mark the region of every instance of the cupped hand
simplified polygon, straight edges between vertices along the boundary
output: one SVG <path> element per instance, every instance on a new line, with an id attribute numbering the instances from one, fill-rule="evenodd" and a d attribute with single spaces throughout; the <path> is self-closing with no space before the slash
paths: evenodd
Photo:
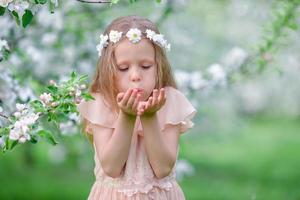
<path id="1" fill-rule="evenodd" d="M 138 107 L 140 100 L 141 96 L 142 95 L 138 94 L 138 91 L 134 89 L 129 89 L 124 93 L 125 92 L 118 93 L 117 98 L 117 103 L 120 109 L 125 113 L 129 115 L 138 115 Z"/>
<path id="2" fill-rule="evenodd" d="M 144 115 L 144 116 L 148 115 L 152 115 L 156 113 L 165 103 L 166 101 L 165 89 L 163 88 L 159 89 L 161 90 L 155 89 L 153 91 L 152 96 L 150 96 L 146 102 L 142 102 L 139 104 L 138 111 L 138 115 Z"/>

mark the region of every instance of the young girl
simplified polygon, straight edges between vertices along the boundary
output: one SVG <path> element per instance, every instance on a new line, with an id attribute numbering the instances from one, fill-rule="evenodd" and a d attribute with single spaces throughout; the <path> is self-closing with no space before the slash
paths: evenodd
<path id="1" fill-rule="evenodd" d="M 87 199 L 92 200 L 185 200 L 184 194 L 175 179 L 175 165 L 178 154 L 178 143 L 180 134 L 193 126 L 191 119 L 195 115 L 196 111 L 182 93 L 176 89 L 176 85 L 165 52 L 170 46 L 152 22 L 144 18 L 136 16 L 129 16 L 116 19 L 107 27 L 104 34 L 100 36 L 102 42 L 97 46 L 100 56 L 96 71 L 95 77 L 91 85 L 90 91 L 95 100 L 81 102 L 77 107 L 85 122 L 85 131 L 92 136 L 93 145 L 95 150 L 95 171 L 96 180 Z"/>

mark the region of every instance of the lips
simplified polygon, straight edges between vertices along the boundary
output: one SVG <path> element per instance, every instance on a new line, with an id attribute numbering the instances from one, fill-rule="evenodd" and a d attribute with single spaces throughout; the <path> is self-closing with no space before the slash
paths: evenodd
<path id="1" fill-rule="evenodd" d="M 142 93 L 144 90 L 141 88 L 135 88 L 133 89 L 137 90 L 138 93 Z"/>

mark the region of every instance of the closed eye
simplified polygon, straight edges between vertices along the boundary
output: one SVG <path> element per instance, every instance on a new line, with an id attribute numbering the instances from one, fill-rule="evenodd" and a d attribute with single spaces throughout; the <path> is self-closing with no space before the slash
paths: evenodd
<path id="1" fill-rule="evenodd" d="M 145 69 L 149 69 L 152 65 L 143 65 L 142 68 Z"/>
<path id="2" fill-rule="evenodd" d="M 129 69 L 127 68 L 117 68 L 121 71 L 127 71 Z"/>

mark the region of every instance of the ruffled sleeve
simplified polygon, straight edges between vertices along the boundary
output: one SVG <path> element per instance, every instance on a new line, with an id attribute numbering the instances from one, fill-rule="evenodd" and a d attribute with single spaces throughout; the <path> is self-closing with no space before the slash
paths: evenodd
<path id="1" fill-rule="evenodd" d="M 117 117 L 116 113 L 114 113 L 108 103 L 104 100 L 103 96 L 99 93 L 92 93 L 91 95 L 96 99 L 87 101 L 83 100 L 77 107 L 81 117 L 87 120 L 87 125 L 85 131 L 91 134 L 92 134 L 92 132 L 90 126 L 92 124 L 94 124 L 109 128 L 115 128 L 115 122 Z"/>
<path id="2" fill-rule="evenodd" d="M 180 133 L 184 133 L 185 132 L 190 128 L 192 128 L 194 124 L 193 125 L 192 119 L 195 115 L 197 111 L 196 110 L 185 96 L 178 90 L 172 87 L 167 87 L 165 88 L 166 96 L 166 102 L 164 106 L 158 111 L 158 116 L 161 129 L 162 130 L 163 130 L 169 125 L 175 125 L 179 124 L 180 126 Z"/>

